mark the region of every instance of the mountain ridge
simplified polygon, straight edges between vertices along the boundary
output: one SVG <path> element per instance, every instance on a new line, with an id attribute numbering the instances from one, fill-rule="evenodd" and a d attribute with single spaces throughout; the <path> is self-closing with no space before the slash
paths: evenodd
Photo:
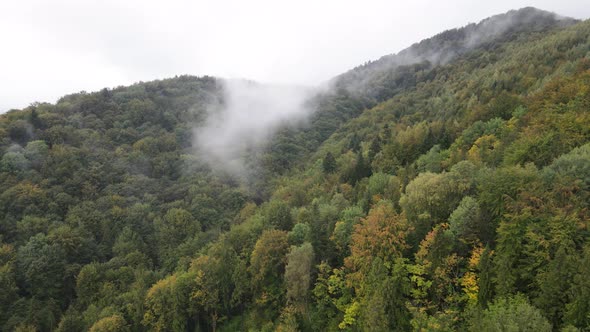
<path id="1" fill-rule="evenodd" d="M 506 38 L 506 35 L 527 32 L 541 31 L 556 27 L 564 27 L 574 24 L 580 21 L 571 18 L 561 17 L 554 13 L 531 7 L 527 7 L 517 10 L 512 10 L 506 13 L 498 14 L 482 20 L 478 23 L 472 23 L 459 28 L 455 28 L 444 31 L 414 44 L 394 54 L 385 55 L 378 59 L 352 69 L 335 77 L 331 81 L 338 86 L 341 81 L 349 80 L 348 76 L 352 76 L 354 81 L 360 81 L 361 85 L 369 83 L 373 78 L 371 72 L 375 71 L 379 72 L 388 71 L 400 66 L 415 64 L 426 61 L 434 66 L 446 63 L 465 53 L 486 43 L 492 42 L 497 39 Z M 355 90 L 362 87 L 347 87 L 348 89 Z"/>

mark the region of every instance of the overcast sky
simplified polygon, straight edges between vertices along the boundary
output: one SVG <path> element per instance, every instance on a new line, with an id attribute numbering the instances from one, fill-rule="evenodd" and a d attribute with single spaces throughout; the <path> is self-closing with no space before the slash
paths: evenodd
<path id="1" fill-rule="evenodd" d="M 148 1 L 97 0 L 93 1 L 73 0 L 0 0 L 0 112 L 13 108 L 23 108 L 36 101 L 54 102 L 63 95 L 84 90 L 88 91 L 185 74 L 218 76 L 232 78 L 247 78 L 263 82 L 313 85 L 367 61 L 376 59 L 383 55 L 397 52 L 413 43 L 447 29 L 458 27 L 513 9 L 530 6 L 581 19 L 590 18 L 590 4 L 588 0 L 541 0 L 537 1 L 503 0 L 485 1 L 469 0 L 397 1 L 393 0 L 333 1 L 307 0 L 285 1 L 238 0 L 194 1 L 182 0 Z"/>

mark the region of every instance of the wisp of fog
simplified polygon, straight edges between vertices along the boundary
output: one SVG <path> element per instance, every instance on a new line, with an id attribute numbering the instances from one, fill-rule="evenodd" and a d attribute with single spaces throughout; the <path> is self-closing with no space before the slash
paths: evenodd
<path id="1" fill-rule="evenodd" d="M 310 108 L 306 106 L 306 102 L 311 95 L 311 89 L 297 86 L 273 85 L 266 85 L 244 80 L 221 80 L 223 95 L 221 103 L 209 107 L 207 117 L 204 123 L 194 128 L 194 146 L 205 160 L 214 167 L 219 167 L 238 176 L 247 176 L 248 171 L 245 166 L 244 160 L 248 152 L 263 146 L 276 131 L 283 126 L 290 126 L 300 124 L 306 119 L 311 112 Z"/>

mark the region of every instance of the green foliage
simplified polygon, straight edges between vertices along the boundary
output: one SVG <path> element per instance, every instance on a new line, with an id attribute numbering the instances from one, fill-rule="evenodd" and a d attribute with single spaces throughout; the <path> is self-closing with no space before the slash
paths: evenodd
<path id="1" fill-rule="evenodd" d="M 187 327 L 190 316 L 190 312 L 189 297 L 192 292 L 195 274 L 182 274 L 180 275 L 173 275 L 159 281 L 151 287 L 146 296 L 145 305 L 145 312 L 142 323 L 151 330 L 158 331 L 184 331 Z"/>
<path id="2" fill-rule="evenodd" d="M 163 218 L 155 226 L 159 228 L 159 232 L 161 235 L 161 239 L 162 245 L 172 245 L 177 244 L 187 238 L 196 234 L 201 231 L 201 226 L 199 222 L 195 220 L 189 212 L 183 209 L 174 208 L 167 211 Z"/>
<path id="3" fill-rule="evenodd" d="M 353 185 L 362 179 L 371 175 L 372 171 L 369 163 L 365 159 L 361 150 L 356 155 L 356 159 L 352 167 L 351 166 L 343 176 L 343 179 Z"/>
<path id="4" fill-rule="evenodd" d="M 11 305 L 17 298 L 17 292 L 15 264 L 16 260 L 14 249 L 12 246 L 5 244 L 0 244 L 0 314 L 0 318 L 3 322 L 7 318 L 7 314 Z"/>
<path id="5" fill-rule="evenodd" d="M 129 330 L 125 321 L 124 318 L 118 315 L 114 315 L 112 316 L 103 318 L 95 323 L 89 330 L 89 332 L 108 332 L 125 331 Z"/>
<path id="6" fill-rule="evenodd" d="M 30 238 L 26 244 L 18 249 L 17 254 L 17 279 L 21 288 L 35 298 L 46 299 L 52 298 L 57 299 L 62 299 L 65 285 L 61 282 L 66 276 L 66 252 L 58 245 L 49 243 L 48 239 L 42 233 Z"/>
<path id="7" fill-rule="evenodd" d="M 351 238 L 354 228 L 360 221 L 365 215 L 361 208 L 357 206 L 353 206 L 346 209 L 342 211 L 342 220 L 337 222 L 335 225 L 331 239 L 335 244 L 339 251 L 343 253 L 346 257 L 349 253 L 349 246 Z"/>
<path id="8" fill-rule="evenodd" d="M 284 297 L 284 287 L 282 277 L 284 273 L 287 260 L 287 255 L 289 248 L 286 232 L 278 230 L 267 230 L 262 233 L 255 246 L 251 254 L 249 270 L 252 277 L 251 281 L 257 307 L 262 311 L 262 316 L 272 315 L 272 311 L 276 310 L 280 305 Z"/>
<path id="9" fill-rule="evenodd" d="M 421 173 L 406 186 L 405 194 L 400 198 L 400 204 L 408 219 L 415 226 L 415 233 L 413 243 L 416 246 L 416 239 L 422 239 L 433 226 L 446 220 L 453 211 L 459 204 L 463 196 L 471 191 L 473 186 L 473 178 L 474 168 L 472 164 L 468 162 L 463 162 L 454 166 L 450 172 L 438 174 L 426 172 L 427 173 Z"/>
<path id="10" fill-rule="evenodd" d="M 333 173 L 336 171 L 337 167 L 336 161 L 332 153 L 328 152 L 325 156 L 322 163 L 323 171 L 326 173 Z"/>
<path id="11" fill-rule="evenodd" d="M 313 259 L 313 249 L 310 243 L 305 243 L 298 247 L 292 247 L 287 257 L 287 264 L 285 270 L 285 280 L 287 291 L 286 295 L 288 303 L 293 304 L 296 308 L 300 306 L 299 310 L 306 310 L 309 290 L 311 283 L 311 270 Z"/>
<path id="12" fill-rule="evenodd" d="M 441 146 L 437 144 L 432 147 L 428 152 L 420 156 L 416 161 L 416 167 L 418 172 L 425 172 L 440 173 L 443 168 L 443 162 L 449 158 L 449 150 L 441 150 Z"/>
<path id="13" fill-rule="evenodd" d="M 539 310 L 529 304 L 526 298 L 522 295 L 515 295 L 517 296 L 506 298 L 499 298 L 486 309 L 480 312 L 476 312 L 469 321 L 469 330 L 474 331 L 551 331 L 552 329 L 548 321 L 544 318 Z"/>
<path id="14" fill-rule="evenodd" d="M 309 225 L 304 223 L 297 223 L 293 228 L 288 234 L 289 242 L 293 245 L 301 245 L 305 242 L 309 241 L 311 239 L 311 235 L 310 234 L 311 230 Z"/>
<path id="15" fill-rule="evenodd" d="M 474 198 L 467 196 L 462 199 L 457 208 L 453 211 L 449 217 L 449 229 L 456 237 L 466 241 L 475 241 L 478 237 L 479 224 L 481 221 L 481 213 L 478 202 Z"/>
<path id="16" fill-rule="evenodd" d="M 362 297 L 358 326 L 365 331 L 407 331 L 410 327 L 410 314 L 406 306 L 406 297 L 409 293 L 410 287 L 408 272 L 402 260 L 398 260 L 391 266 L 385 264 L 379 259 L 374 259 L 371 269 L 367 278 L 367 282 L 360 293 Z"/>
<path id="17" fill-rule="evenodd" d="M 278 229 L 286 231 L 290 230 L 293 226 L 293 220 L 289 206 L 282 201 L 276 200 L 272 200 L 268 205 L 266 211 L 266 217 L 268 224 L 277 228 Z"/>
<path id="18" fill-rule="evenodd" d="M 578 328 L 584 329 L 590 326 L 590 318 L 588 314 L 590 311 L 590 280 L 588 277 L 588 273 L 590 273 L 590 246 L 586 245 L 583 253 L 582 260 L 578 263 L 577 268 L 575 273 L 571 290 L 571 301 L 565 306 L 565 322 L 569 323 Z"/>
<path id="19" fill-rule="evenodd" d="M 492 272 L 493 272 L 491 252 L 490 248 L 486 247 L 482 253 L 479 263 L 478 261 L 479 277 L 477 298 L 477 302 L 480 307 L 486 308 L 493 295 L 493 286 L 492 281 L 493 277 Z"/>
<path id="20" fill-rule="evenodd" d="M 0 170 L 7 172 L 15 173 L 25 171 L 31 166 L 29 161 L 22 152 L 14 152 L 8 152 L 3 155 L 0 161 Z"/>

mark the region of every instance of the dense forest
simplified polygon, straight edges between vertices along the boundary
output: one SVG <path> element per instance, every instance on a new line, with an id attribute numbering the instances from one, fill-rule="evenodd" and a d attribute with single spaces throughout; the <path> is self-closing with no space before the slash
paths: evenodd
<path id="1" fill-rule="evenodd" d="M 194 151 L 194 136 L 212 104 L 223 104 L 223 83 L 219 78 L 185 76 L 63 97 L 54 104 L 38 103 L 0 115 L 0 331 L 590 331 L 590 21 L 576 21 L 527 7 L 440 34 L 400 52 L 363 65 L 332 79 L 332 89 L 319 91 L 307 102 L 316 110 L 304 124 L 280 128 L 264 145 L 248 152 L 243 161 L 252 170 L 247 180 L 222 170 Z"/>

